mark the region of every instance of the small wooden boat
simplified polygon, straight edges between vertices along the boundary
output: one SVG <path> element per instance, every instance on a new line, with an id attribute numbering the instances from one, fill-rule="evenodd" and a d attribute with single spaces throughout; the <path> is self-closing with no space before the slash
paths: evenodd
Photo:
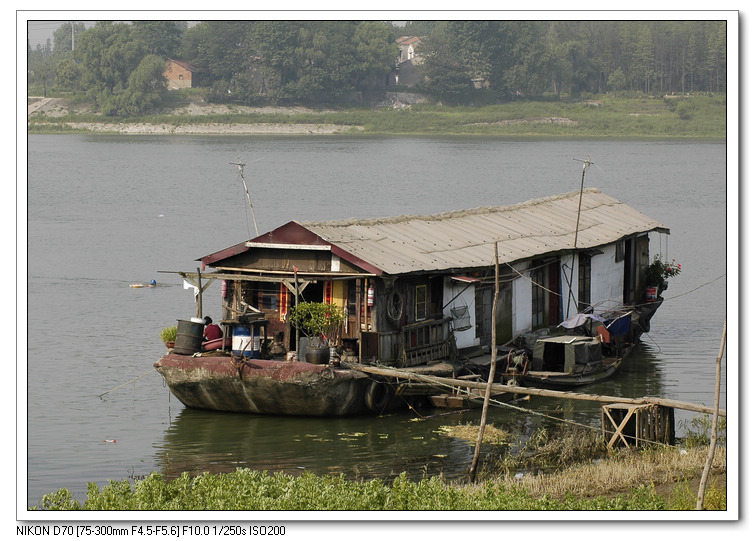
<path id="1" fill-rule="evenodd" d="M 530 355 L 527 351 L 509 348 L 507 354 L 498 360 L 505 368 L 503 374 L 506 380 L 518 385 L 552 388 L 569 388 L 589 385 L 610 377 L 619 369 L 623 356 L 604 356 L 604 345 L 599 337 L 571 335 L 543 336 L 537 339 Z"/>

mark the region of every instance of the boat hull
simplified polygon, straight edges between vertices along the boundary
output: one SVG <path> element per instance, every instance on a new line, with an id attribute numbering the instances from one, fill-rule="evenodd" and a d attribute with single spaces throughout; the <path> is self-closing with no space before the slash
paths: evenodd
<path id="1" fill-rule="evenodd" d="M 226 356 L 187 356 L 169 353 L 155 363 L 156 370 L 161 374 L 170 390 L 186 407 L 209 410 L 276 415 L 332 417 L 358 415 L 370 413 L 365 400 L 366 393 L 373 380 L 360 371 L 300 362 L 276 361 L 249 359 L 241 360 Z"/>
<path id="2" fill-rule="evenodd" d="M 529 372 L 522 375 L 517 375 L 514 379 L 520 384 L 525 386 L 543 388 L 563 390 L 590 385 L 604 380 L 613 376 L 619 368 L 622 360 L 619 358 L 604 361 L 601 366 L 590 371 L 577 374 L 571 373 L 547 372 Z"/>

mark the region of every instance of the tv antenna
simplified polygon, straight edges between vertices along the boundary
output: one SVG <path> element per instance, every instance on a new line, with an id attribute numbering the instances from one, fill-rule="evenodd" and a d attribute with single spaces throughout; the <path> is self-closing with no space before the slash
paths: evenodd
<path id="1" fill-rule="evenodd" d="M 253 206 L 247 185 L 245 181 L 244 172 L 244 168 L 246 164 L 239 161 L 240 162 L 230 162 L 231 165 L 236 165 L 238 168 L 241 180 L 245 190 L 246 195 L 251 211 L 253 221 L 255 229 L 255 236 L 259 236 L 255 215 Z"/>
<path id="2" fill-rule="evenodd" d="M 574 240 L 574 245 L 572 253 L 572 258 L 569 282 L 569 297 L 574 300 L 575 306 L 578 310 L 578 302 L 574 297 L 574 293 L 572 289 L 573 277 L 575 262 L 575 257 L 577 250 L 577 246 L 581 208 L 584 184 L 585 173 L 593 163 L 588 155 L 586 160 L 575 158 L 572 159 L 583 163 L 583 165 L 577 215 Z M 569 317 L 570 302 L 567 302 L 567 308 L 566 317 Z"/>

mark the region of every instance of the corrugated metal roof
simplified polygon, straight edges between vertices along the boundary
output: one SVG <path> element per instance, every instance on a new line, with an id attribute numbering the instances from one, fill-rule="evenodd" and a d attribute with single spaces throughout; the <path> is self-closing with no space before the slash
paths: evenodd
<path id="1" fill-rule="evenodd" d="M 499 261 L 510 262 L 573 248 L 580 191 L 564 194 L 504 207 L 486 207 L 427 216 L 404 216 L 380 219 L 304 222 L 300 224 L 325 240 L 389 274 L 484 267 L 494 264 L 493 243 L 498 242 Z M 594 189 L 585 189 L 582 198 L 577 247 L 581 249 L 605 245 L 636 233 L 655 231 L 669 232 L 666 227 L 623 203 Z"/>

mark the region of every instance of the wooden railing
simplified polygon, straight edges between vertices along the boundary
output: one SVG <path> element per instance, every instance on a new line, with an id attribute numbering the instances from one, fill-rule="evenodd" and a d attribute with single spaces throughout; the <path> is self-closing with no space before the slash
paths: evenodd
<path id="1" fill-rule="evenodd" d="M 399 333 L 399 339 L 397 361 L 397 367 L 403 367 L 414 366 L 435 360 L 449 358 L 452 352 L 451 336 L 448 324 L 451 318 L 423 321 L 404 326 Z"/>

